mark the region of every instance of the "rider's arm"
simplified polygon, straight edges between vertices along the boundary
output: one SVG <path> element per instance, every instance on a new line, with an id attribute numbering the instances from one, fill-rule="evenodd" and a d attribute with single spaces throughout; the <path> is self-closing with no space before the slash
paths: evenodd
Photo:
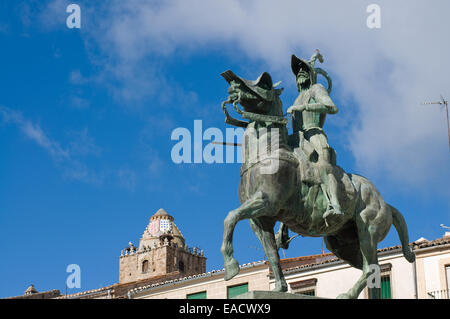
<path id="1" fill-rule="evenodd" d="M 298 111 L 302 112 L 303 111 L 305 106 L 300 104 L 300 96 L 298 96 L 294 102 L 294 104 L 288 108 L 287 113 L 292 113 L 294 111 Z"/>
<path id="2" fill-rule="evenodd" d="M 311 90 L 311 97 L 316 101 L 315 103 L 301 104 L 301 106 L 298 102 L 298 98 L 295 102 L 293 106 L 289 107 L 287 112 L 291 113 L 294 111 L 307 111 L 320 113 L 335 114 L 338 112 L 338 108 L 334 104 L 329 95 L 326 89 L 320 84 L 315 84 Z"/>
<path id="3" fill-rule="evenodd" d="M 336 106 L 334 105 L 318 103 L 312 103 L 305 105 L 305 106 L 304 110 L 312 112 L 320 113 L 335 114 L 339 111 L 338 110 Z"/>
<path id="4" fill-rule="evenodd" d="M 312 97 L 315 99 L 316 103 L 305 104 L 305 110 L 308 111 L 320 113 L 335 114 L 338 112 L 338 108 L 334 104 L 325 88 L 320 84 L 316 84 L 312 89 Z"/>

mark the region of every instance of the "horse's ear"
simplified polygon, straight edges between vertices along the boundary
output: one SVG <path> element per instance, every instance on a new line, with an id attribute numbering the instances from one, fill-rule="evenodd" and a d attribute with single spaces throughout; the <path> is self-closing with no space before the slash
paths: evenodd
<path id="1" fill-rule="evenodd" d="M 257 79 L 256 84 L 256 85 L 262 88 L 269 90 L 273 87 L 273 84 L 272 79 L 269 73 L 265 72 Z"/>
<path id="2" fill-rule="evenodd" d="M 275 88 L 279 86 L 282 82 L 283 81 L 280 81 L 276 83 L 273 85 L 273 88 Z"/>
<path id="3" fill-rule="evenodd" d="M 273 90 L 275 91 L 276 95 L 280 96 L 284 90 L 284 88 L 281 88 Z"/>

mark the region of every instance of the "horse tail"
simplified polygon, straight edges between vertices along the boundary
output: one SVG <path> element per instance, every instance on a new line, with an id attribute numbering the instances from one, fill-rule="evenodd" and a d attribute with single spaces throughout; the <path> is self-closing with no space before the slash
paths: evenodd
<path id="1" fill-rule="evenodd" d="M 405 258 L 406 259 L 411 263 L 415 261 L 415 255 L 412 251 L 409 246 L 409 239 L 407 226 L 404 218 L 400 212 L 394 207 L 390 205 L 387 205 L 390 207 L 392 214 L 393 220 L 393 224 L 399 236 L 400 242 L 401 240 L 403 254 Z"/>

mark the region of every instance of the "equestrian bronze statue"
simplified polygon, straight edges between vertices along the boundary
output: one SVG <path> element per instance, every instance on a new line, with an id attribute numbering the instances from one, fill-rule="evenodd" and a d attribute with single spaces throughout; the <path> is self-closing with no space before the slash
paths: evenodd
<path id="1" fill-rule="evenodd" d="M 288 248 L 290 240 L 287 229 L 302 236 L 323 237 L 327 248 L 339 258 L 362 271 L 362 275 L 350 290 L 337 298 L 357 298 L 366 285 L 373 265 L 378 265 L 377 246 L 389 232 L 392 224 L 397 231 L 401 242 L 404 257 L 411 263 L 416 259 L 410 248 L 407 227 L 402 214 L 394 207 L 386 203 L 370 180 L 359 175 L 347 173 L 336 163 L 336 153 L 328 144 L 328 140 L 323 128 L 327 114 L 336 114 L 339 110 L 330 98 L 332 82 L 328 74 L 322 69 L 314 67 L 316 60 L 324 61 L 318 49 L 309 61 L 292 56 L 291 66 L 295 76 L 299 95 L 287 112 L 292 118 L 293 133 L 289 134 L 287 128 L 288 119 L 284 117 L 280 96 L 283 90 L 279 88 L 279 83 L 273 84 L 271 76 L 265 72 L 255 81 L 249 81 L 238 76 L 229 70 L 221 74 L 229 84 L 228 99 L 221 104 L 226 117 L 226 123 L 245 128 L 242 147 L 243 161 L 240 173 L 239 197 L 241 206 L 229 212 L 224 221 L 224 231 L 221 249 L 224 259 L 226 281 L 239 274 L 239 264 L 233 256 L 233 231 L 239 220 L 248 219 L 252 229 L 261 243 L 271 266 L 276 282 L 275 291 L 286 292 L 288 288 L 280 265 L 279 248 Z M 369 288 L 370 298 L 380 298 L 380 288 Z M 229 103 L 241 118 L 237 119 L 231 116 L 227 109 Z M 317 75 L 323 75 L 328 83 L 327 88 L 317 82 Z M 274 228 L 276 222 L 280 222 L 280 227 L 276 235 Z"/>

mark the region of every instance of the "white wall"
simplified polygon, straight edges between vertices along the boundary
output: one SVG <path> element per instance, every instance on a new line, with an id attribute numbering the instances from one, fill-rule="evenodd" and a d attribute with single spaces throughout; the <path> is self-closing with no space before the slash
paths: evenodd
<path id="1" fill-rule="evenodd" d="M 317 279 L 316 292 L 316 296 L 328 298 L 336 298 L 339 294 L 344 293 L 351 289 L 363 272 L 344 263 L 340 265 L 332 265 L 325 267 L 306 271 L 304 270 L 298 273 L 286 275 L 287 283 L 315 278 Z M 379 264 L 385 264 L 389 263 L 392 265 L 391 272 L 391 292 L 392 298 L 399 299 L 413 299 L 415 294 L 414 283 L 414 277 L 413 264 L 409 263 L 400 252 L 400 254 L 379 257 Z M 364 290 L 358 298 L 367 298 L 367 292 Z M 275 286 L 273 278 L 270 283 L 271 289 Z"/>

